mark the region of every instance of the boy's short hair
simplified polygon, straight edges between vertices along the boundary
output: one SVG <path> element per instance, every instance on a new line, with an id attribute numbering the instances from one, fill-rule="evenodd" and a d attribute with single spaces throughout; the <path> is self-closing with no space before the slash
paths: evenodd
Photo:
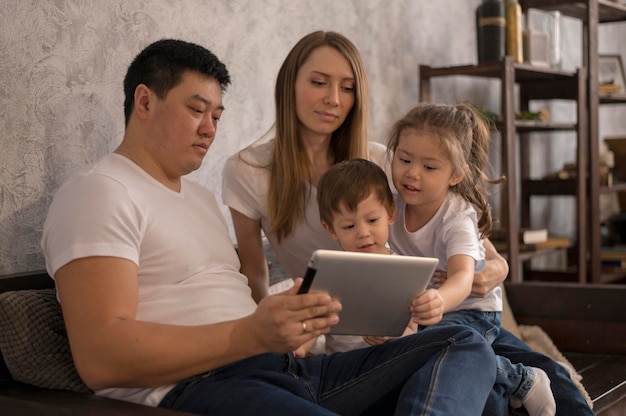
<path id="1" fill-rule="evenodd" d="M 124 107 L 125 121 L 127 126 L 134 107 L 134 93 L 138 85 L 143 84 L 155 92 L 159 99 L 163 99 L 171 89 L 177 86 L 182 80 L 183 75 L 187 70 L 215 78 L 224 93 L 230 82 L 230 76 L 226 67 L 212 52 L 197 44 L 175 39 L 162 39 L 149 45 L 136 56 L 128 68 L 124 81 L 124 90 L 125 96 Z"/>
<path id="2" fill-rule="evenodd" d="M 352 212 L 356 211 L 358 204 L 373 194 L 380 203 L 384 205 L 390 215 L 394 214 L 395 204 L 387 176 L 382 168 L 370 161 L 363 159 L 353 159 L 333 165 L 320 179 L 317 189 L 317 197 L 321 221 L 332 227 L 334 212 L 339 212 L 342 205 Z"/>

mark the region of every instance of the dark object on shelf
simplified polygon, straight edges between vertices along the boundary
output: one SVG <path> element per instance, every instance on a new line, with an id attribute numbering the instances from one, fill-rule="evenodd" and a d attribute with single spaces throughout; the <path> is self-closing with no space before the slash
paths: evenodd
<path id="1" fill-rule="evenodd" d="M 505 53 L 505 9 L 502 0 L 484 0 L 477 8 L 476 13 L 477 48 L 478 56 L 478 63 L 482 62 L 497 61 L 501 60 Z"/>
<path id="2" fill-rule="evenodd" d="M 607 227 L 609 231 L 610 238 L 612 245 L 622 245 L 626 244 L 626 213 L 622 213 L 611 216 L 607 221 Z"/>

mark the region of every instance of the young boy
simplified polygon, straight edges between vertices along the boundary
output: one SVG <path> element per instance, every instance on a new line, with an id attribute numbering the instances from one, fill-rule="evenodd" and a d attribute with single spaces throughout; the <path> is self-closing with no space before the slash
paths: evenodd
<path id="1" fill-rule="evenodd" d="M 375 163 L 362 159 L 352 159 L 332 166 L 321 178 L 317 188 L 317 196 L 321 221 L 324 228 L 333 239 L 337 240 L 345 251 L 381 254 L 393 254 L 388 246 L 389 226 L 394 222 L 396 215 L 395 203 L 385 172 Z M 380 344 L 387 341 L 389 337 L 326 335 L 325 350 L 327 354 Z M 415 333 L 418 325 L 410 321 L 403 335 Z"/>

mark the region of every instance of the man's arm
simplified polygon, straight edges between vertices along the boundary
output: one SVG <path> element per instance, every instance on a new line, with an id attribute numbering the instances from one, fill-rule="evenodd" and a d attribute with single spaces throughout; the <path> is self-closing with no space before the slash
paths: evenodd
<path id="1" fill-rule="evenodd" d="M 248 284 L 252 291 L 252 296 L 257 303 L 261 301 L 264 297 L 268 295 L 269 285 L 269 272 L 267 262 L 263 248 L 261 233 L 261 221 L 251 219 L 231 207 L 230 211 L 237 241 L 237 245 L 241 267 L 241 271 L 248 279 Z"/>
<path id="2" fill-rule="evenodd" d="M 324 294 L 296 295 L 301 279 L 287 292 L 266 298 L 252 315 L 236 320 L 213 324 L 192 326 L 168 325 L 137 320 L 137 269 L 135 264 L 125 259 L 106 257 L 90 257 L 75 260 L 62 267 L 55 276 L 72 353 L 77 368 L 85 383 L 92 389 L 111 387 L 146 387 L 170 384 L 232 362 L 265 352 L 285 353 L 328 331 L 331 325 L 337 322 L 340 304 Z M 307 331 L 303 331 L 302 321 L 306 321 Z"/>

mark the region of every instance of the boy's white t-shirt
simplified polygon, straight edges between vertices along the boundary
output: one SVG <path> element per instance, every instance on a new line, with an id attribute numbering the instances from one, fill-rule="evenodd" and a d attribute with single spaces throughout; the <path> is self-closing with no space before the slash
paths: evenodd
<path id="1" fill-rule="evenodd" d="M 207 189 L 183 177 L 180 194 L 170 190 L 125 157 L 111 153 L 94 164 L 80 169 L 56 193 L 44 225 L 42 244 L 48 273 L 53 276 L 59 268 L 75 259 L 93 256 L 109 256 L 127 259 L 138 265 L 138 320 L 181 325 L 196 325 L 213 323 L 240 318 L 253 313 L 256 308 L 245 276 L 239 273 L 240 263 L 231 241 L 226 223 L 213 194 Z M 156 406 L 173 385 L 157 388 L 120 388 L 100 390 L 96 394 Z"/>
<path id="2" fill-rule="evenodd" d="M 451 256 L 461 254 L 472 256 L 476 260 L 475 273 L 481 272 L 486 265 L 484 244 L 480 241 L 477 226 L 477 216 L 474 207 L 460 196 L 449 192 L 444 202 L 437 212 L 429 222 L 416 232 L 407 231 L 405 220 L 406 212 L 406 203 L 396 193 L 397 218 L 390 230 L 390 243 L 392 250 L 401 255 L 409 255 L 439 258 L 438 270 L 447 270 L 447 261 Z M 453 310 L 475 309 L 485 311 L 502 311 L 502 297 L 500 287 L 496 287 L 483 297 L 468 297 Z"/>

